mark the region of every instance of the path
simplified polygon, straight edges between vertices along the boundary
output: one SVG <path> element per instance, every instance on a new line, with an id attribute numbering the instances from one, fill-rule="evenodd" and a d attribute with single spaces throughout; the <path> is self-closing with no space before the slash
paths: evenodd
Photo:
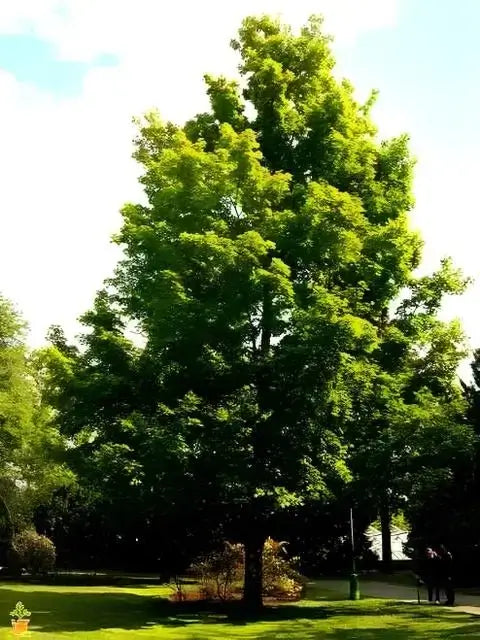
<path id="1" fill-rule="evenodd" d="M 383 598 L 408 602 L 417 603 L 417 591 L 415 583 L 411 587 L 403 585 L 368 580 L 364 581 L 360 580 L 360 588 L 362 596 L 378 598 Z M 480 595 L 473 595 L 465 593 L 457 592 L 455 610 L 480 616 Z M 339 593 L 348 592 L 348 580 L 332 579 L 328 580 L 317 581 L 318 586 L 325 585 L 325 589 L 331 590 Z M 425 588 L 420 588 L 421 603 L 427 604 Z"/>

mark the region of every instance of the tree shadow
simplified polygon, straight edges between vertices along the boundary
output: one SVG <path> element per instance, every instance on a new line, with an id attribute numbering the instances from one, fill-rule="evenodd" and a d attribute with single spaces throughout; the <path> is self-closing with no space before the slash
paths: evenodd
<path id="1" fill-rule="evenodd" d="M 90 592 L 53 590 L 52 587 L 25 592 L 12 588 L 1 588 L 0 593 L 0 606 L 7 613 L 17 600 L 22 599 L 32 612 L 31 629 L 37 633 L 73 632 L 117 628 L 125 630 L 138 630 L 158 626 L 179 628 L 196 625 L 195 637 L 211 637 L 206 625 L 230 625 L 234 634 L 233 628 L 263 622 L 261 638 L 299 638 L 306 640 L 318 638 L 320 634 L 328 640 L 351 640 L 352 636 L 357 640 L 410 640 L 412 633 L 411 620 L 417 618 L 445 618 L 459 626 L 445 634 L 414 632 L 414 637 L 423 640 L 434 640 L 447 637 L 469 638 L 479 637 L 480 625 L 477 617 L 471 616 L 472 624 L 466 614 L 385 601 L 377 606 L 371 602 L 366 603 L 332 602 L 327 605 L 323 603 L 271 604 L 255 615 L 247 616 L 238 602 L 226 603 L 185 602 L 173 603 L 158 595 L 144 595 L 118 590 Z M 335 618 L 374 616 L 398 616 L 398 625 L 390 629 L 370 628 L 342 628 L 320 631 L 317 622 Z M 220 626 L 217 633 L 224 633 Z"/>
<path id="2" fill-rule="evenodd" d="M 41 589 L 25 592 L 14 589 L 2 588 L 0 605 L 8 612 L 17 600 L 23 600 L 32 612 L 31 629 L 36 632 L 89 631 L 115 627 L 129 630 L 138 629 L 157 624 L 165 624 L 162 608 L 157 606 L 161 599 L 157 596 L 138 595 L 120 590 L 101 592 L 77 591 L 65 592 L 49 589 Z"/>
<path id="3" fill-rule="evenodd" d="M 12 588 L 5 587 L 0 590 L 0 607 L 7 612 L 21 598 L 32 612 L 31 629 L 38 633 L 89 631 L 111 628 L 118 628 L 129 630 L 148 628 L 157 625 L 168 627 L 184 627 L 194 624 L 229 624 L 233 626 L 245 626 L 258 622 L 286 622 L 323 620 L 335 614 L 323 606 L 286 604 L 267 606 L 257 615 L 247 615 L 239 602 L 221 603 L 191 602 L 175 603 L 157 595 L 145 595 L 113 590 L 96 592 L 82 591 L 62 591 L 49 588 L 25 592 Z"/>

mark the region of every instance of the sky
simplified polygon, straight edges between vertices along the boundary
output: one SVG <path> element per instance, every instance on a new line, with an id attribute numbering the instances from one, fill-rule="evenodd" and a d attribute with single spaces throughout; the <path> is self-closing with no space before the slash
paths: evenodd
<path id="1" fill-rule="evenodd" d="M 478 192 L 480 165 L 480 128 L 476 122 L 480 111 L 480 39 L 480 1 L 471 0 L 244 0 L 240 3 L 217 0 L 7 0 L 0 3 L 0 292 L 16 303 L 30 325 L 29 343 L 34 346 L 42 345 L 49 324 L 61 324 L 71 338 L 79 331 L 78 316 L 90 307 L 96 290 L 112 272 L 120 252 L 109 240 L 121 223 L 119 210 L 124 202 L 141 199 L 137 168 L 132 159 L 133 118 L 156 106 L 164 117 L 180 123 L 207 107 L 202 79 L 205 72 L 236 76 L 238 59 L 228 45 L 245 14 L 275 13 L 298 28 L 313 13 L 323 13 L 327 32 L 333 34 L 338 73 L 352 80 L 362 98 L 374 87 L 381 92 L 373 115 L 384 138 L 408 131 L 417 161 L 415 188 L 416 204 L 411 221 L 425 239 L 423 271 L 434 270 L 443 256 L 452 256 L 456 264 L 476 281 L 462 298 L 447 300 L 443 313 L 446 318 L 460 317 L 473 346 L 480 346 L 479 302 L 480 298 L 480 262 Z"/>

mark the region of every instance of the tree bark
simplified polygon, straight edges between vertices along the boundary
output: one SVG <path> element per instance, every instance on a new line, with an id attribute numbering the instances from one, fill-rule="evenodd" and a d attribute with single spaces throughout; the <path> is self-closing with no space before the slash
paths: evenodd
<path id="1" fill-rule="evenodd" d="M 263 357 L 268 356 L 271 347 L 272 327 L 272 316 L 273 312 L 272 307 L 272 294 L 268 285 L 265 283 L 263 293 L 263 305 L 261 323 L 261 329 L 260 352 Z"/>
<path id="2" fill-rule="evenodd" d="M 245 607 L 248 611 L 253 613 L 262 609 L 263 605 L 263 599 L 262 595 L 263 587 L 262 581 L 263 573 L 263 550 L 265 541 L 264 537 L 257 536 L 253 536 L 244 542 L 245 556 L 245 567 L 244 580 L 243 603 Z"/>
<path id="3" fill-rule="evenodd" d="M 8 506 L 6 501 L 4 497 L 0 495 L 0 504 L 2 508 L 6 520 L 5 535 L 10 542 L 14 533 L 13 520 Z"/>
<path id="4" fill-rule="evenodd" d="M 9 560 L 8 555 L 11 548 L 12 540 L 14 533 L 13 519 L 6 501 L 4 497 L 0 495 L 0 511 L 2 511 L 5 518 L 5 527 L 0 536 L 0 562 L 7 565 Z"/>
<path id="5" fill-rule="evenodd" d="M 381 532 L 382 538 L 382 570 L 386 573 L 392 573 L 392 559 L 391 536 L 391 522 L 389 505 L 387 501 L 384 501 L 380 510 Z"/>
<path id="6" fill-rule="evenodd" d="M 243 605 L 247 612 L 254 613 L 261 610 L 263 606 L 263 550 L 265 542 L 265 535 L 257 517 L 255 517 L 255 508 L 246 522 L 250 525 L 245 534 L 244 547 L 245 560 L 244 565 L 244 576 Z M 263 288 L 263 305 L 260 326 L 261 331 L 259 348 L 260 364 L 257 373 L 257 387 L 259 407 L 261 412 L 265 403 L 266 380 L 265 375 L 265 363 L 270 351 L 272 332 L 272 302 L 270 288 L 266 282 Z M 259 478 L 263 470 L 265 451 L 264 433 L 257 422 L 252 434 L 253 454 L 253 473 L 255 478 Z M 271 262 L 270 256 L 267 263 Z"/>

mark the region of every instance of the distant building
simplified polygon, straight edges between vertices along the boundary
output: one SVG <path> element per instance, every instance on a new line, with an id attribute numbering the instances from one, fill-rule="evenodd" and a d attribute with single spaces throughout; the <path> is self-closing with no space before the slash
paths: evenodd
<path id="1" fill-rule="evenodd" d="M 392 525 L 391 530 L 391 537 L 392 559 L 395 560 L 409 560 L 408 556 L 406 556 L 403 550 L 404 546 L 408 538 L 408 532 Z M 376 554 L 381 562 L 382 560 L 382 539 L 381 530 L 372 525 L 367 530 L 365 534 L 371 545 L 372 552 Z"/>

